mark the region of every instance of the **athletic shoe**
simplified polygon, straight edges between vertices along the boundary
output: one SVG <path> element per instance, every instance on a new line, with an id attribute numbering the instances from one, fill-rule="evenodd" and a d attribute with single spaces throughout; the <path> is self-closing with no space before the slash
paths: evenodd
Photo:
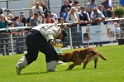
<path id="1" fill-rule="evenodd" d="M 58 64 L 63 64 L 64 62 L 60 60 L 59 59 Z"/>
<path id="2" fill-rule="evenodd" d="M 16 68 L 16 72 L 19 76 L 21 73 L 21 69 L 19 65 L 17 63 Z"/>

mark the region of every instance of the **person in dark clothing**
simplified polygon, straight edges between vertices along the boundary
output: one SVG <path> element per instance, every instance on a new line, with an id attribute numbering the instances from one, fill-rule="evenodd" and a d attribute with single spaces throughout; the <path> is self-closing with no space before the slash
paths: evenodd
<path id="1" fill-rule="evenodd" d="M 28 16 L 26 23 L 27 21 L 27 26 L 30 26 L 30 20 L 32 16 L 33 18 L 34 12 L 33 11 L 29 11 L 29 18 Z"/>
<path id="2" fill-rule="evenodd" d="M 23 16 L 25 16 L 24 12 L 20 12 L 20 22 L 22 22 L 25 27 L 26 25 L 26 18 Z"/>
<path id="3" fill-rule="evenodd" d="M 112 17 L 112 12 L 113 14 L 112 9 L 110 6 L 107 10 L 108 18 Z"/>
<path id="4" fill-rule="evenodd" d="M 50 11 L 46 5 L 45 5 L 44 1 L 40 1 L 40 5 L 43 9 L 43 13 L 45 16 L 46 18 L 47 16 L 47 15 Z"/>
<path id="5" fill-rule="evenodd" d="M 109 4 L 109 0 L 106 0 L 102 2 L 102 4 L 106 10 L 107 9 L 110 7 Z"/>
<path id="6" fill-rule="evenodd" d="M 89 14 L 85 11 L 85 7 L 83 6 L 80 7 L 80 12 L 78 14 L 78 20 L 80 25 L 85 26 L 88 24 L 90 24 L 90 19 Z"/>
<path id="7" fill-rule="evenodd" d="M 63 15 L 69 7 L 71 10 L 71 5 L 70 5 L 68 0 L 64 0 L 64 5 L 61 6 L 60 15 L 60 17 L 63 17 Z"/>
<path id="8" fill-rule="evenodd" d="M 4 54 L 9 55 L 9 50 L 8 47 L 9 49 L 8 42 L 9 34 L 6 32 L 9 32 L 9 30 L 0 30 L 0 50 L 2 54 L 2 55 L 6 55 Z M 7 18 L 3 13 L 3 9 L 0 8 L 0 28 L 8 28 L 8 24 L 11 24 L 13 22 L 7 19 Z M 6 39 L 5 40 L 5 38 L 6 38 Z"/>
<path id="9" fill-rule="evenodd" d="M 77 29 L 78 33 L 77 31 L 79 37 L 78 38 L 79 44 L 78 42 L 79 46 L 82 44 L 82 39 L 81 26 L 88 26 L 86 25 L 90 24 L 90 19 L 89 14 L 85 11 L 85 7 L 83 6 L 80 7 L 80 12 L 78 14 L 78 22 L 79 24 Z"/>
<path id="10" fill-rule="evenodd" d="M 98 6 L 98 9 L 102 12 L 105 17 L 108 17 L 108 13 L 106 9 L 104 9 L 104 8 L 100 3 Z"/>
<path id="11" fill-rule="evenodd" d="M 65 31 L 66 30 L 61 29 L 61 25 L 59 28 L 57 25 L 51 25 L 47 24 L 47 25 L 42 24 L 38 26 L 32 28 L 30 32 L 28 34 L 26 38 L 27 50 L 27 54 L 26 54 L 20 59 L 16 65 L 16 70 L 17 74 L 20 74 L 22 69 L 26 67 L 26 66 L 30 64 L 37 59 L 38 55 L 38 53 L 39 51 L 45 54 L 46 60 L 46 64 L 47 72 L 51 72 L 56 70 L 55 69 L 57 65 L 57 61 L 59 60 L 58 55 L 53 46 L 55 45 L 55 40 L 58 39 L 65 41 L 64 40 L 64 39 L 67 35 Z"/>

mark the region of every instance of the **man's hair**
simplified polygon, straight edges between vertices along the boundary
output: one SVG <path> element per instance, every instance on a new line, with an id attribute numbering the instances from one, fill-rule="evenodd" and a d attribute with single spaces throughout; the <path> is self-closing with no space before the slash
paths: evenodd
<path id="1" fill-rule="evenodd" d="M 67 37 L 67 33 L 66 32 L 63 28 L 62 31 L 61 29 L 63 37 L 62 41 L 64 41 L 65 37 Z"/>
<path id="2" fill-rule="evenodd" d="M 40 14 L 36 12 L 35 11 L 34 16 L 38 16 Z"/>
<path id="3" fill-rule="evenodd" d="M 3 14 L 3 9 L 0 8 L 0 14 Z"/>
<path id="4" fill-rule="evenodd" d="M 75 5 L 76 4 L 80 3 L 78 1 L 74 1 Z"/>

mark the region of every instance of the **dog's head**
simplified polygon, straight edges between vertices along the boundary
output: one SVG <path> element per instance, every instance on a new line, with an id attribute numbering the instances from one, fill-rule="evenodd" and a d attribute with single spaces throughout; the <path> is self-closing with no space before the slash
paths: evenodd
<path id="1" fill-rule="evenodd" d="M 70 62 L 71 60 L 71 55 L 73 54 L 69 53 L 62 53 L 64 54 L 58 55 L 60 60 L 61 60 L 65 62 Z"/>
<path id="2" fill-rule="evenodd" d="M 78 50 L 74 50 L 76 51 L 64 53 L 60 55 L 59 54 L 59 59 L 65 62 L 71 62 L 73 57 L 78 53 L 80 52 Z"/>

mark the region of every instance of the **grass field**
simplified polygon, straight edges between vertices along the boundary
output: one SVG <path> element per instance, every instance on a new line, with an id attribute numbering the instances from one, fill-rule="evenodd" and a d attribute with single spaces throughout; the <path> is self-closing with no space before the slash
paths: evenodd
<path id="1" fill-rule="evenodd" d="M 18 55 L 4 56 L 0 56 L 0 82 L 124 82 L 124 56 L 123 58 L 124 52 L 124 45 L 120 45 L 118 46 L 109 46 L 97 47 L 96 49 L 104 55 L 107 59 L 107 61 L 105 61 L 99 58 L 99 60 L 98 65 L 96 69 L 92 68 L 94 67 L 94 65 L 93 61 L 89 63 L 88 64 L 86 68 L 87 69 L 82 69 L 82 65 L 76 66 L 73 70 L 67 71 L 65 70 L 68 66 L 71 63 L 67 63 L 67 65 L 58 65 L 57 68 L 58 72 L 53 72 L 47 73 L 46 70 L 45 58 L 43 54 L 39 53 L 39 56 L 37 60 L 28 66 L 24 69 L 23 68 L 22 73 L 21 75 L 17 75 L 15 71 L 15 66 L 17 62 L 23 55 L 23 54 Z M 64 50 L 63 52 L 72 51 L 70 50 Z"/>

